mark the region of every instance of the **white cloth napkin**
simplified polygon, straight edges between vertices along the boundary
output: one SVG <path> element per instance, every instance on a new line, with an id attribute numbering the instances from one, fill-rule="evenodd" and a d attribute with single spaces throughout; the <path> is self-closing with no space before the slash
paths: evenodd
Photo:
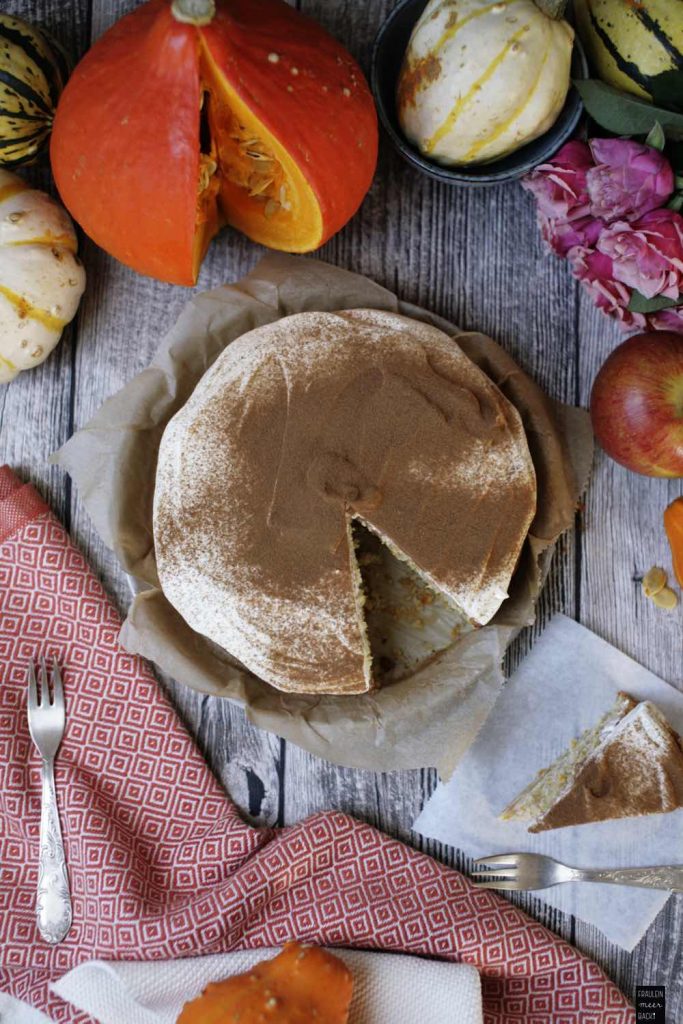
<path id="1" fill-rule="evenodd" d="M 28 1004 L 14 998 L 6 993 L 0 992 L 0 1024 L 51 1024 L 51 1019 L 41 1012 Z"/>
<path id="2" fill-rule="evenodd" d="M 612 867 L 683 863 L 683 810 L 639 819 L 630 818 L 530 834 L 525 823 L 500 821 L 498 814 L 533 779 L 537 772 L 555 759 L 583 730 L 596 724 L 621 689 L 638 700 L 649 699 L 661 709 L 675 729 L 683 735 L 683 697 L 681 693 L 571 619 L 561 615 L 554 617 L 533 649 L 504 688 L 495 708 L 448 783 L 439 786 L 412 827 L 423 836 L 457 847 L 473 857 L 517 851 L 544 853 L 577 867 Z M 569 883 L 534 893 L 551 906 L 597 926 L 612 942 L 632 951 L 668 898 L 667 892 L 591 883 Z"/>
<path id="3" fill-rule="evenodd" d="M 278 950 L 260 949 L 205 957 L 163 962 L 115 962 L 91 961 L 77 967 L 53 984 L 52 989 L 56 994 L 92 1016 L 101 1024 L 174 1024 L 185 1002 L 199 995 L 208 982 L 246 971 L 258 961 L 275 956 Z M 481 989 L 478 971 L 470 965 L 431 961 L 405 955 L 334 949 L 334 953 L 346 962 L 354 975 L 354 993 L 349 1024 L 483 1024 Z"/>

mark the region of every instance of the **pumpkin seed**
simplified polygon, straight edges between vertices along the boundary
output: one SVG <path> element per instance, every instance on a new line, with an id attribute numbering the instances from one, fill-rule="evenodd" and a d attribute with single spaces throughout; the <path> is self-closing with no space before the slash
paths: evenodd
<path id="1" fill-rule="evenodd" d="M 249 197 L 261 196 L 273 183 L 273 178 L 266 178 L 259 182 L 251 183 L 252 176 L 250 176 L 249 191 Z"/>
<path id="2" fill-rule="evenodd" d="M 287 211 L 292 209 L 292 205 L 289 201 L 288 194 L 288 190 L 286 184 L 281 184 L 279 191 L 279 200 L 281 205 L 283 209 Z"/>
<path id="3" fill-rule="evenodd" d="M 273 217 L 281 208 L 281 204 L 277 201 L 273 199 L 269 199 L 266 203 L 264 209 L 264 215 L 269 219 Z"/>
<path id="4" fill-rule="evenodd" d="M 217 169 L 217 164 L 215 160 L 203 154 L 200 156 L 200 165 L 198 183 L 198 193 L 203 193 L 208 187 L 211 179 Z"/>
<path id="5" fill-rule="evenodd" d="M 667 585 L 667 573 L 660 567 L 654 566 L 644 576 L 642 582 L 642 589 L 645 596 L 649 598 L 653 598 L 658 593 Z"/>
<path id="6" fill-rule="evenodd" d="M 656 606 L 666 610 L 672 610 L 678 606 L 678 598 L 675 592 L 667 586 L 662 589 L 655 594 L 654 593 L 652 600 Z"/>

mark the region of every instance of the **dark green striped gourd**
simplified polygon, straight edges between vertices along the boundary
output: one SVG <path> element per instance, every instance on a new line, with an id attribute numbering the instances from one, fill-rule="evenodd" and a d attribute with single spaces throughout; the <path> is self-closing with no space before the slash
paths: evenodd
<path id="1" fill-rule="evenodd" d="M 67 79 L 69 71 L 67 59 L 60 47 L 44 32 L 16 17 L 0 13 L 0 166 L 15 167 L 32 162 L 48 139 L 57 101 Z"/>
<path id="2" fill-rule="evenodd" d="M 650 99 L 650 80 L 664 71 L 683 70 L 683 0 L 574 0 L 576 28 L 595 71 L 602 80 L 615 87 Z"/>

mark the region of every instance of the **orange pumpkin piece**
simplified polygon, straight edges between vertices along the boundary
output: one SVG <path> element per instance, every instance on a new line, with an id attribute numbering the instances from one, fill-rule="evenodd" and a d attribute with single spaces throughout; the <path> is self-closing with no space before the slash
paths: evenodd
<path id="1" fill-rule="evenodd" d="M 59 101 L 51 141 L 51 166 L 63 203 L 85 231 L 102 248 L 137 271 L 173 283 L 193 285 L 210 240 L 222 224 L 229 223 L 255 241 L 276 249 L 300 253 L 318 248 L 353 216 L 372 182 L 377 156 L 377 122 L 372 96 L 357 62 L 323 28 L 281 0 L 149 0 L 121 19 L 94 44 L 75 69 Z"/>
<path id="2" fill-rule="evenodd" d="M 347 1024 L 353 984 L 351 972 L 337 957 L 317 947 L 303 946 L 293 942 L 286 945 L 280 954 L 271 960 L 261 962 L 247 972 L 209 985 L 201 996 L 185 1005 L 176 1024 L 323 1024 Z"/>
<path id="3" fill-rule="evenodd" d="M 671 549 L 673 568 L 679 584 L 683 588 L 683 497 L 678 497 L 666 509 L 664 513 L 664 524 Z"/>

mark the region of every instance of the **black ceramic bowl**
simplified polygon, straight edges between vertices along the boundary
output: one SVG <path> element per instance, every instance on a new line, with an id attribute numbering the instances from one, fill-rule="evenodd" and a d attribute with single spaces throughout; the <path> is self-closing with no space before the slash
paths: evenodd
<path id="1" fill-rule="evenodd" d="M 396 110 L 396 85 L 403 58 L 413 29 L 429 0 L 401 0 L 381 27 L 374 44 L 371 68 L 371 82 L 380 118 L 394 144 L 406 161 L 432 178 L 454 185 L 492 185 L 520 178 L 534 167 L 550 158 L 572 136 L 581 116 L 582 104 L 576 88 L 571 86 L 564 106 L 553 126 L 541 136 L 510 154 L 487 163 L 459 168 L 448 168 L 427 159 L 408 142 L 401 132 Z M 571 68 L 572 78 L 588 78 L 587 61 L 580 43 L 575 37 Z"/>

